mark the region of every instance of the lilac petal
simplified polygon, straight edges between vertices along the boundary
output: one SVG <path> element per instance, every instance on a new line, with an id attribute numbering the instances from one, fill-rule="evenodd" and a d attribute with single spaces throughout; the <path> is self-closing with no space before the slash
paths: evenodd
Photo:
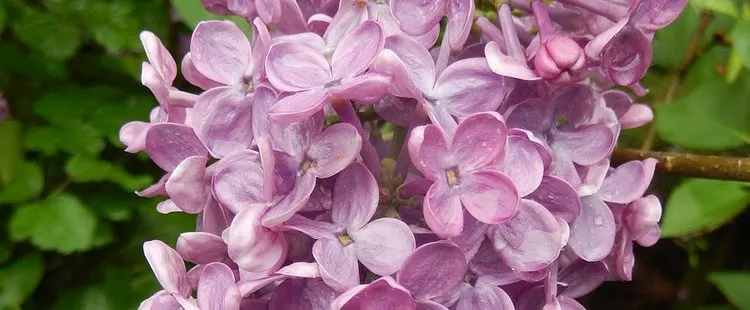
<path id="1" fill-rule="evenodd" d="M 323 14 L 314 14 L 308 18 L 307 23 L 307 27 L 309 31 L 320 36 L 324 35 L 325 32 L 328 28 L 332 21 L 332 19 L 330 16 Z"/>
<path id="2" fill-rule="evenodd" d="M 586 310 L 586 308 L 574 299 L 570 297 L 564 295 L 562 296 L 557 297 L 561 308 L 563 310 Z"/>
<path id="3" fill-rule="evenodd" d="M 282 233 L 272 231 L 263 227 L 260 223 L 260 219 L 265 209 L 254 206 L 245 209 L 236 215 L 229 228 L 224 239 L 228 247 L 228 255 L 243 270 L 256 273 L 267 273 L 275 271 L 283 264 L 287 251 L 287 243 Z"/>
<path id="4" fill-rule="evenodd" d="M 323 130 L 324 122 L 324 115 L 321 111 L 308 118 L 291 123 L 284 124 L 272 123 L 272 127 L 269 129 L 271 137 L 271 143 L 275 149 L 297 158 L 304 157 L 306 152 L 309 148 L 314 138 Z M 295 170 L 299 167 L 294 167 Z"/>
<path id="5" fill-rule="evenodd" d="M 346 246 L 342 245 L 337 239 L 319 239 L 313 246 L 313 255 L 318 264 L 323 281 L 336 291 L 343 292 L 359 284 L 359 270 L 354 246 L 350 245 Z"/>
<path id="6" fill-rule="evenodd" d="M 434 60 L 427 50 L 418 42 L 410 38 L 403 36 L 397 35 L 386 38 L 385 47 L 394 52 L 406 67 L 408 73 L 412 83 L 416 86 L 417 89 L 425 92 L 432 89 L 434 85 L 436 77 L 436 70 Z"/>
<path id="7" fill-rule="evenodd" d="M 161 77 L 165 84 L 171 85 L 175 78 L 177 73 L 176 62 L 157 36 L 151 32 L 147 31 L 142 31 L 140 34 L 140 39 L 145 51 L 149 62 Z"/>
<path id="8" fill-rule="evenodd" d="M 391 0 L 390 5 L 394 18 L 398 21 L 399 25 L 404 32 L 413 35 L 421 35 L 431 30 L 438 23 L 445 13 L 448 0 L 442 0 L 430 1 L 412 0 Z"/>
<path id="9" fill-rule="evenodd" d="M 661 237 L 661 231 L 659 227 L 660 226 L 653 226 L 647 233 L 639 238 L 636 239 L 636 242 L 640 245 L 644 247 L 650 247 L 654 245 L 658 242 Z"/>
<path id="10" fill-rule="evenodd" d="M 416 310 L 416 305 L 408 290 L 397 283 L 391 277 L 383 277 L 367 285 L 361 285 L 353 288 L 345 292 L 335 299 L 331 304 L 331 309 L 338 310 L 380 310 L 384 309 L 395 310 Z"/>
<path id="11" fill-rule="evenodd" d="M 165 188 L 165 184 L 169 177 L 170 177 L 171 173 L 168 173 L 163 176 L 154 184 L 142 190 L 136 192 L 137 196 L 151 198 L 159 196 L 168 196 Z"/>
<path id="12" fill-rule="evenodd" d="M 255 89 L 251 115 L 252 117 L 251 126 L 254 137 L 259 137 L 266 136 L 270 137 L 271 125 L 268 115 L 268 111 L 272 105 L 276 104 L 276 92 L 269 87 L 265 86 L 260 86 Z"/>
<path id="13" fill-rule="evenodd" d="M 457 61 L 446 68 L 438 79 L 431 95 L 437 99 L 437 105 L 445 107 L 453 116 L 464 117 L 479 112 L 496 111 L 506 96 L 509 89 L 506 85 L 504 78 L 492 72 L 484 58 L 470 58 Z"/>
<path id="14" fill-rule="evenodd" d="M 152 159 L 159 167 L 168 172 L 174 170 L 181 161 L 192 156 L 207 156 L 207 151 L 195 134 L 192 128 L 185 125 L 170 123 L 160 123 L 151 125 L 146 135 L 146 145 L 145 149 Z"/>
<path id="15" fill-rule="evenodd" d="M 203 212 L 198 214 L 198 227 L 197 231 L 205 232 L 217 235 L 221 235 L 222 233 L 230 224 L 234 215 L 228 210 L 219 205 L 214 199 L 208 199 L 205 205 Z"/>
<path id="16" fill-rule="evenodd" d="M 281 11 L 284 18 L 280 18 L 276 24 L 278 26 L 279 30 L 285 33 L 300 33 L 306 31 L 306 25 L 304 17 L 302 12 L 297 1 L 283 0 L 279 0 L 281 5 Z"/>
<path id="17" fill-rule="evenodd" d="M 463 214 L 462 205 L 459 196 L 444 184 L 444 182 L 437 182 L 430 187 L 425 198 L 423 205 L 424 218 L 426 223 L 434 233 L 442 238 L 446 238 L 458 236 L 461 233 L 463 225 Z"/>
<path id="18" fill-rule="evenodd" d="M 535 98 L 531 98 L 523 101 L 514 107 L 512 109 L 507 117 L 507 125 L 511 128 L 518 128 L 537 133 L 545 132 L 553 125 L 551 120 L 554 118 L 552 114 L 553 110 L 548 102 Z"/>
<path id="19" fill-rule="evenodd" d="M 176 206 L 176 205 L 171 199 L 167 199 L 157 204 L 156 208 L 157 212 L 158 212 L 162 214 L 166 214 L 174 212 L 182 212 L 182 210 Z"/>
<path id="20" fill-rule="evenodd" d="M 193 62 L 197 70 L 210 79 L 226 85 L 231 85 L 240 81 L 251 60 L 251 46 L 245 35 L 232 21 L 207 21 L 199 23 L 192 35 L 190 50 Z"/>
<path id="21" fill-rule="evenodd" d="M 412 198 L 416 196 L 425 196 L 430 187 L 434 182 L 425 178 L 421 178 L 410 181 L 407 181 L 398 188 L 398 196 L 402 198 L 407 199 Z"/>
<path id="22" fill-rule="evenodd" d="M 602 52 L 602 60 L 601 67 L 608 78 L 619 85 L 627 86 L 637 83 L 645 74 L 652 61 L 653 53 L 650 40 L 641 30 L 633 26 L 625 26 L 607 45 Z"/>
<path id="23" fill-rule="evenodd" d="M 385 120 L 392 123 L 397 126 L 402 127 L 408 127 L 414 119 L 414 115 L 417 101 L 413 99 L 402 98 L 391 95 L 386 95 L 378 102 L 373 107 L 376 113 Z"/>
<path id="24" fill-rule="evenodd" d="M 318 264 L 314 262 L 310 263 L 304 262 L 296 262 L 288 265 L 278 270 L 276 274 L 284 275 L 293 277 L 308 278 L 320 278 L 320 273 L 319 269 Z"/>
<path id="25" fill-rule="evenodd" d="M 234 275 L 231 269 L 223 263 L 210 263 L 204 267 L 198 285 L 197 294 L 198 305 L 201 310 L 239 310 L 241 297 L 238 289 L 235 283 Z"/>
<path id="26" fill-rule="evenodd" d="M 520 199 L 518 191 L 513 184 L 512 180 L 500 172 L 495 170 L 487 170 L 473 171 L 466 176 L 461 176 L 462 180 L 460 198 L 461 202 L 468 212 L 475 218 L 483 223 L 492 224 L 496 224 L 504 222 L 514 217 L 518 214 Z"/>
<path id="27" fill-rule="evenodd" d="M 606 281 L 609 275 L 606 265 L 601 262 L 588 262 L 581 260 L 577 260 L 562 269 L 559 274 L 559 282 L 564 286 L 562 294 L 572 298 L 578 298 L 587 295 Z"/>
<path id="28" fill-rule="evenodd" d="M 507 130 L 504 123 L 501 119 L 500 115 L 494 112 L 486 112 L 484 113 L 477 113 L 470 116 L 462 121 L 457 128 L 451 143 L 451 151 L 458 162 L 461 170 L 470 171 L 483 167 L 495 162 L 504 150 L 507 142 Z"/>
<path id="29" fill-rule="evenodd" d="M 521 200 L 521 208 L 517 217 L 505 223 L 493 226 L 489 233 L 495 249 L 506 264 L 516 271 L 523 272 L 537 271 L 546 267 L 556 259 L 565 243 L 565 233 L 554 216 L 541 205 L 529 200 Z"/>
<path id="30" fill-rule="evenodd" d="M 297 93 L 281 99 L 268 110 L 272 121 L 280 123 L 288 123 L 302 120 L 309 117 L 322 110 L 323 106 L 329 101 L 329 95 L 327 91 L 322 89 L 315 89 Z"/>
<path id="31" fill-rule="evenodd" d="M 181 63 L 181 71 L 183 76 L 189 83 L 198 87 L 205 90 L 211 89 L 217 87 L 222 86 L 222 84 L 212 80 L 203 75 L 195 66 L 190 53 L 188 52 L 184 57 Z"/>
<path id="32" fill-rule="evenodd" d="M 230 87 L 222 87 L 209 90 L 200 95 L 193 108 L 190 112 L 189 125 L 195 129 L 196 134 L 207 147 L 214 158 L 221 158 L 233 152 L 248 149 L 251 144 L 253 136 L 252 126 L 252 106 L 254 99 L 253 94 L 246 94 Z"/>
<path id="33" fill-rule="evenodd" d="M 296 310 L 300 309 L 319 310 L 329 310 L 331 303 L 337 295 L 335 291 L 329 287 L 321 279 L 298 279 L 290 278 L 281 283 L 274 291 L 268 306 L 268 310 Z"/>
<path id="34" fill-rule="evenodd" d="M 332 216 L 333 223 L 345 226 L 350 230 L 357 230 L 364 226 L 372 217 L 377 209 L 379 197 L 379 188 L 374 176 L 363 164 L 354 162 L 341 172 L 337 178 L 333 191 Z"/>
<path id="35" fill-rule="evenodd" d="M 399 220 L 391 218 L 381 218 L 371 222 L 358 230 L 349 232 L 351 237 L 354 242 L 355 252 L 358 259 L 367 269 L 376 274 L 381 276 L 390 275 L 399 270 L 402 264 L 412 252 L 415 248 L 416 242 L 412 233 L 408 226 L 403 222 Z M 383 240 L 388 240 L 388 242 L 383 242 Z"/>
<path id="36" fill-rule="evenodd" d="M 652 195 L 637 199 L 627 207 L 624 215 L 625 225 L 636 240 L 648 235 L 652 230 L 653 228 L 657 226 L 662 214 L 662 207 L 660 202 L 657 197 Z"/>
<path id="37" fill-rule="evenodd" d="M 580 128 L 574 132 L 555 131 L 552 144 L 554 148 L 560 149 L 566 152 L 574 162 L 580 165 L 592 165 L 597 163 L 606 158 L 614 147 L 616 141 L 613 131 L 604 125 L 591 125 Z"/>
<path id="38" fill-rule="evenodd" d="M 161 107 L 169 107 L 169 84 L 165 84 L 165 81 L 161 77 L 158 72 L 151 64 L 144 62 L 141 68 L 141 83 L 149 89 L 157 100 Z"/>
<path id="39" fill-rule="evenodd" d="M 608 158 L 598 163 L 590 166 L 580 168 L 579 174 L 582 175 L 582 184 L 579 185 L 577 189 L 579 196 L 589 196 L 599 192 L 606 177 L 610 170 L 610 162 Z"/>
<path id="40" fill-rule="evenodd" d="M 445 35 L 450 41 L 451 50 L 456 51 L 463 49 L 464 45 L 468 38 L 474 19 L 474 10 L 475 8 L 474 1 L 456 0 L 449 0 L 447 15 L 447 22 Z"/>
<path id="41" fill-rule="evenodd" d="M 289 42 L 275 43 L 270 47 L 265 65 L 268 78 L 271 83 L 275 87 L 281 91 L 289 91 L 294 92 L 307 90 L 323 85 L 331 79 L 331 69 L 327 60 L 316 50 L 308 46 Z"/>
<path id="42" fill-rule="evenodd" d="M 559 178 L 552 176 L 544 176 L 540 185 L 537 190 L 525 197 L 540 204 L 550 211 L 553 215 L 562 219 L 569 223 L 573 222 L 577 218 L 581 211 L 581 202 L 575 190 L 565 181 Z"/>
<path id="43" fill-rule="evenodd" d="M 508 265 L 503 262 L 495 251 L 491 243 L 487 240 L 481 244 L 480 248 L 470 261 L 469 263 L 469 267 L 477 276 L 477 283 L 482 282 L 498 286 L 502 286 L 515 283 L 521 281 L 519 277 Z"/>
<path id="44" fill-rule="evenodd" d="M 646 176 L 646 171 L 643 164 L 639 161 L 631 161 L 616 167 L 604 180 L 601 187 L 598 192 L 599 197 L 604 201 L 621 204 L 627 204 L 641 197 L 648 187 L 650 182 L 650 176 Z"/>
<path id="45" fill-rule="evenodd" d="M 289 219 L 297 212 L 305 206 L 315 186 L 316 181 L 315 177 L 310 174 L 303 174 L 302 176 L 298 177 L 292 190 L 279 201 L 274 204 L 262 218 L 262 225 L 269 228 L 275 227 L 280 225 L 285 221 Z"/>
<path id="46" fill-rule="evenodd" d="M 281 7 L 280 0 L 255 0 L 256 7 L 258 16 L 266 23 L 273 23 L 278 22 L 281 16 Z"/>
<path id="47" fill-rule="evenodd" d="M 355 5 L 354 1 L 340 1 L 338 7 L 338 12 L 334 15 L 330 24 L 323 37 L 327 43 L 328 46 L 333 47 L 341 45 L 343 41 L 343 38 L 353 32 L 355 28 L 368 19 L 367 8 L 365 5 Z"/>
<path id="48" fill-rule="evenodd" d="M 191 156 L 182 161 L 174 170 L 165 183 L 165 190 L 179 209 L 187 213 L 196 214 L 200 212 L 204 206 L 209 194 L 205 180 L 205 174 L 207 157 L 201 156 Z"/>
<path id="49" fill-rule="evenodd" d="M 164 310 L 162 309 L 171 310 L 183 310 L 179 303 L 172 294 L 164 290 L 160 290 L 150 297 L 142 302 L 139 306 L 137 310 Z"/>
<path id="50" fill-rule="evenodd" d="M 340 99 L 347 99 L 361 101 L 365 103 L 376 102 L 382 98 L 388 91 L 392 79 L 388 76 L 377 74 L 365 74 L 349 78 L 345 78 L 341 81 L 341 85 L 329 88 L 329 92 L 331 96 Z"/>
<path id="51" fill-rule="evenodd" d="M 506 55 L 502 52 L 498 43 L 492 40 L 491 42 L 487 43 L 484 50 L 488 65 L 493 72 L 499 75 L 515 78 L 523 80 L 532 81 L 542 79 L 525 63 L 520 61 L 513 57 Z"/>
<path id="52" fill-rule="evenodd" d="M 465 275 L 467 270 L 467 263 L 463 252 L 455 245 L 447 241 L 440 241 L 422 245 L 412 253 L 403 264 L 397 276 L 398 283 L 409 289 L 415 299 L 425 300 L 448 294 L 459 284 Z"/>
<path id="53" fill-rule="evenodd" d="M 469 260 L 476 255 L 485 239 L 485 234 L 489 226 L 473 218 L 473 217 L 464 215 L 464 224 L 460 235 L 448 239 L 460 248 L 464 253 L 468 261 Z"/>
<path id="54" fill-rule="evenodd" d="M 578 256 L 587 261 L 593 262 L 601 260 L 607 256 L 613 247 L 616 230 L 614 218 L 610 209 L 598 196 L 588 196 L 581 199 L 582 203 L 580 216 L 571 224 L 571 234 L 569 242 L 569 246 Z"/>
<path id="55" fill-rule="evenodd" d="M 220 262 L 227 254 L 227 246 L 219 236 L 213 234 L 202 232 L 188 232 L 180 234 L 177 240 L 176 247 L 177 251 L 185 260 L 195 264 L 207 264 L 213 262 Z"/>
<path id="56" fill-rule="evenodd" d="M 143 243 L 143 250 L 144 254 L 161 287 L 168 292 L 182 296 L 190 296 L 190 287 L 187 281 L 185 265 L 179 254 L 173 249 L 163 242 L 158 240 L 152 240 Z"/>
<path id="57" fill-rule="evenodd" d="M 126 147 L 125 151 L 131 153 L 135 153 L 140 151 L 145 148 L 145 137 L 150 125 L 149 123 L 138 121 L 134 121 L 126 123 L 122 126 L 119 132 L 119 139 Z"/>
<path id="58" fill-rule="evenodd" d="M 449 310 L 446 307 L 436 302 L 428 300 L 419 300 L 418 302 L 417 300 L 416 310 Z"/>
<path id="59" fill-rule="evenodd" d="M 219 203 L 233 212 L 238 213 L 249 205 L 256 203 L 264 202 L 263 189 L 264 172 L 254 159 L 244 158 L 233 163 L 216 172 L 213 176 L 212 180 L 213 188 L 213 193 Z"/>
<path id="60" fill-rule="evenodd" d="M 540 153 L 536 143 L 520 136 L 510 136 L 508 140 L 508 147 L 504 162 L 503 162 L 501 171 L 512 179 L 519 192 L 519 196 L 523 197 L 528 195 L 537 189 L 542 184 L 545 168 L 544 159 Z"/>
<path id="61" fill-rule="evenodd" d="M 638 4 L 632 11 L 631 18 L 637 25 L 650 31 L 654 31 L 665 27 L 674 21 L 680 14 L 686 6 L 688 2 L 687 0 L 642 0 L 638 2 Z"/>
<path id="62" fill-rule="evenodd" d="M 388 90 L 390 94 L 394 96 L 418 99 L 422 97 L 423 90 L 419 89 L 419 86 L 414 84 L 418 82 L 413 75 L 416 71 L 409 71 L 405 62 L 392 50 L 384 49 L 376 58 L 370 68 L 370 72 L 387 76 L 391 78 L 391 83 Z M 434 82 L 434 75 L 429 82 L 430 90 Z"/>
<path id="63" fill-rule="evenodd" d="M 633 104 L 627 111 L 624 115 L 622 115 L 619 119 L 623 129 L 628 129 L 640 127 L 645 125 L 649 123 L 653 120 L 654 116 L 653 111 L 648 105 L 642 104 Z"/>
<path id="64" fill-rule="evenodd" d="M 334 239 L 337 237 L 333 234 L 338 230 L 336 226 L 329 223 L 312 220 L 300 215 L 294 214 L 289 220 L 285 221 L 281 227 L 283 229 L 289 229 L 298 231 L 314 239 Z"/>
<path id="65" fill-rule="evenodd" d="M 359 153 L 362 145 L 362 140 L 355 127 L 346 123 L 339 123 L 326 128 L 320 135 L 315 138 L 307 152 L 307 157 L 315 163 L 309 172 L 320 178 L 327 178 L 341 171 L 351 163 Z"/>
<path id="66" fill-rule="evenodd" d="M 356 76 L 365 71 L 369 66 L 383 47 L 384 41 L 384 36 L 381 28 L 377 22 L 373 21 L 365 21 L 351 33 L 342 40 L 346 44 L 340 44 L 333 53 L 331 60 L 332 72 L 332 76 L 337 79 L 339 78 Z"/>
<path id="67" fill-rule="evenodd" d="M 508 294 L 500 288 L 480 281 L 476 284 L 474 288 L 467 290 L 460 298 L 456 306 L 456 310 L 490 309 L 497 310 L 510 310 L 515 309 L 512 301 Z"/>
<path id="68" fill-rule="evenodd" d="M 448 150 L 443 132 L 437 126 L 431 125 L 419 127 L 412 130 L 408 144 L 410 156 L 416 168 L 429 179 L 434 181 L 441 178 L 446 164 L 446 160 L 449 156 Z"/>

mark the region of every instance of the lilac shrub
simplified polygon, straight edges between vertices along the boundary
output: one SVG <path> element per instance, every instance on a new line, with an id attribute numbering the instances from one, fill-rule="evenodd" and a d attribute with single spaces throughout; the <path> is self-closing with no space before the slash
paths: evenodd
<path id="1" fill-rule="evenodd" d="M 656 162 L 650 159 L 611 166 L 609 160 L 621 130 L 645 125 L 653 119 L 652 110 L 634 99 L 648 90 L 638 84 L 650 65 L 652 33 L 674 21 L 687 0 L 491 0 L 497 12 L 478 11 L 472 0 L 303 0 L 202 0 L 207 11 L 244 17 L 253 27 L 252 39 L 229 21 L 204 21 L 197 26 L 179 69 L 198 92 L 175 89 L 178 64 L 157 37 L 148 31 L 140 35 L 149 61 L 143 63 L 142 82 L 159 102 L 148 120 L 124 124 L 119 135 L 129 153 L 144 151 L 166 173 L 158 183 L 136 193 L 145 197 L 165 196 L 157 211 L 197 214 L 196 231 L 180 234 L 175 249 L 158 240 L 145 242 L 143 251 L 162 289 L 140 305 L 147 309 L 584 309 L 576 300 L 607 281 L 631 280 L 634 261 L 632 245 L 651 246 L 659 239 L 660 201 L 647 193 Z"/>

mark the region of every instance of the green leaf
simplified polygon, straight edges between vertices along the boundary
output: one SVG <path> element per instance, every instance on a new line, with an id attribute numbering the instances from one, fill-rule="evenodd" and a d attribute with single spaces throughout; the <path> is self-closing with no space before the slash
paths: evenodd
<path id="1" fill-rule="evenodd" d="M 16 260 L 10 265 L 0 270 L 0 308 L 11 308 L 20 309 L 21 304 L 27 299 L 36 288 L 40 282 L 44 273 L 44 261 L 41 254 L 37 253 L 30 253 Z"/>
<path id="2" fill-rule="evenodd" d="M 52 14 L 41 12 L 29 7 L 24 7 L 21 11 L 20 17 L 16 18 L 12 26 L 16 37 L 30 48 L 52 59 L 59 60 L 66 60 L 73 56 L 81 43 L 80 34 L 76 26 Z"/>
<path id="3" fill-rule="evenodd" d="M 673 23 L 667 27 L 656 32 L 652 43 L 654 53 L 652 64 L 670 69 L 676 69 L 680 67 L 682 60 L 682 55 L 676 55 L 676 51 L 682 52 L 686 51 L 699 22 L 700 18 L 698 11 L 688 6 Z"/>
<path id="4" fill-rule="evenodd" d="M 151 184 L 152 180 L 150 176 L 145 175 L 141 176 L 132 176 L 119 165 L 114 165 L 109 162 L 99 160 L 85 156 L 72 156 L 66 164 L 65 169 L 66 173 L 76 182 L 95 182 L 110 181 L 119 184 L 123 188 L 129 191 L 134 191 L 145 187 Z"/>
<path id="5" fill-rule="evenodd" d="M 148 200 L 142 199 L 137 199 L 133 201 L 134 197 L 132 193 L 124 193 L 118 190 L 119 191 L 110 191 L 100 192 L 93 195 L 87 195 L 85 198 L 85 203 L 100 216 L 111 221 L 124 221 L 128 220 L 132 217 L 132 213 L 136 208 L 136 204 L 143 204 L 148 202 Z"/>
<path id="6" fill-rule="evenodd" d="M 32 128 L 27 132 L 24 143 L 25 149 L 40 151 L 47 155 L 53 155 L 60 151 L 64 151 L 73 154 L 78 154 L 97 155 L 103 150 L 106 144 L 99 131 L 88 124 L 77 123 L 69 125 L 65 128 L 55 127 L 36 127 Z"/>
<path id="7" fill-rule="evenodd" d="M 0 265 L 4 264 L 7 261 L 11 258 L 13 251 L 13 244 L 7 240 L 0 240 Z"/>
<path id="8" fill-rule="evenodd" d="M 1 2 L 0 5 L 0 34 L 1 36 L 5 28 L 7 20 L 7 13 L 5 8 Z"/>
<path id="9" fill-rule="evenodd" d="M 722 13 L 734 17 L 738 17 L 738 11 L 735 5 L 732 0 L 690 0 L 690 4 L 691 4 L 697 9 L 703 9 L 710 10 L 715 12 Z"/>
<path id="10" fill-rule="evenodd" d="M 6 185 L 11 181 L 15 174 L 23 159 L 23 150 L 21 141 L 22 127 L 20 122 L 13 120 L 0 121 L 0 141 L 2 141 L 2 146 L 3 150 L 0 154 L 0 185 Z"/>
<path id="11" fill-rule="evenodd" d="M 94 239 L 92 241 L 92 247 L 99 247 L 104 246 L 111 243 L 114 239 L 114 235 L 110 226 L 105 222 L 99 221 L 96 227 Z"/>
<path id="12" fill-rule="evenodd" d="M 97 222 L 97 217 L 74 196 L 67 194 L 60 194 L 45 201 L 21 207 L 12 216 L 10 222 L 10 238 L 16 242 L 30 238 L 33 244 L 44 250 L 55 250 L 61 253 L 66 254 L 87 249 L 92 246 Z"/>
<path id="13" fill-rule="evenodd" d="M 98 2 L 92 3 L 85 12 L 84 18 L 87 25 L 92 32 L 94 40 L 106 49 L 110 53 L 118 53 L 125 49 L 139 51 L 141 47 L 139 40 L 136 39 L 140 31 L 140 27 L 133 7 L 133 3 L 129 1 L 117 1 L 115 2 Z"/>
<path id="14" fill-rule="evenodd" d="M 727 298 L 735 306 L 741 310 L 750 310 L 750 272 L 722 271 L 720 272 L 714 272 L 709 275 L 709 281 L 715 284 L 718 288 Z"/>
<path id="15" fill-rule="evenodd" d="M 745 190 L 746 183 L 700 179 L 690 179 L 679 185 L 673 192 L 667 200 L 664 216 L 661 227 L 663 237 L 672 237 L 690 234 L 712 229 L 728 221 L 742 211 L 750 200 L 750 193 Z"/>
<path id="16" fill-rule="evenodd" d="M 743 67 L 742 60 L 739 53 L 737 49 L 732 49 L 732 50 L 727 63 L 725 79 L 727 83 L 731 84 L 735 82 L 739 77 L 741 71 Z"/>
<path id="17" fill-rule="evenodd" d="M 219 16 L 208 12 L 203 6 L 201 1 L 170 0 L 172 6 L 177 12 L 185 24 L 194 29 L 201 21 L 214 20 L 221 19 L 234 21 L 233 22 L 247 34 L 250 33 L 250 28 L 246 21 L 238 17 Z"/>
<path id="18" fill-rule="evenodd" d="M 0 203 L 21 203 L 38 197 L 42 191 L 44 186 L 44 176 L 42 170 L 38 164 L 29 162 L 27 162 L 20 165 L 19 168 L 14 177 L 8 185 L 0 190 Z"/>
<path id="19" fill-rule="evenodd" d="M 734 28 L 730 34 L 733 46 L 733 51 L 736 51 L 741 62 L 746 68 L 750 68 L 750 20 L 741 20 L 737 22 Z"/>

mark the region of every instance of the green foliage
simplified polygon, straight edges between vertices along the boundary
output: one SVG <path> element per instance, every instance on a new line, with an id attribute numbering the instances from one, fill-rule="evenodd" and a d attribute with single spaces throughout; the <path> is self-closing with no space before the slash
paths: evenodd
<path id="1" fill-rule="evenodd" d="M 30 162 L 26 162 L 24 163 L 20 163 L 18 171 L 15 174 L 13 179 L 4 187 L 0 191 L 0 203 L 21 203 L 38 197 L 44 186 L 44 176 L 41 168 L 38 164 Z"/>
<path id="2" fill-rule="evenodd" d="M 750 191 L 746 190 L 747 184 L 736 182 L 696 179 L 692 179 L 684 182 L 678 186 L 667 200 L 664 217 L 662 223 L 662 236 L 667 237 L 685 235 L 714 228 L 725 223 L 742 211 L 750 200 Z"/>
<path id="3" fill-rule="evenodd" d="M 737 8 L 735 4 L 732 0 L 690 0 L 689 3 L 697 9 L 704 9 L 709 10 L 728 15 L 734 17 L 738 17 L 738 12 Z"/>
<path id="4" fill-rule="evenodd" d="M 201 21 L 221 19 L 225 19 L 233 21 L 246 33 L 250 33 L 250 26 L 241 18 L 237 17 L 221 16 L 215 15 L 206 11 L 201 2 L 197 1 L 170 0 L 170 2 L 180 16 L 182 21 L 191 28 L 195 28 Z"/>
<path id="5" fill-rule="evenodd" d="M 750 310 L 750 272 L 724 271 L 719 272 L 714 272 L 710 274 L 709 279 L 712 283 L 716 285 L 732 304 L 741 310 Z"/>
<path id="6" fill-rule="evenodd" d="M 0 269 L 0 308 L 12 308 L 19 309 L 24 300 L 29 297 L 40 282 L 44 273 L 44 261 L 42 257 L 39 253 L 31 253 L 17 259 L 13 262 Z"/>
<path id="7" fill-rule="evenodd" d="M 21 141 L 21 124 L 16 121 L 11 120 L 0 123 L 0 141 L 3 141 L 3 152 L 0 152 L 0 184 L 7 185 L 13 178 L 23 158 L 23 151 Z"/>

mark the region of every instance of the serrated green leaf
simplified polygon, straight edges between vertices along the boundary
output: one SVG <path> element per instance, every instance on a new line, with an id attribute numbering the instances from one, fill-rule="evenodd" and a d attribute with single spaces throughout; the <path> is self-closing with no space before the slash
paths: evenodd
<path id="1" fill-rule="evenodd" d="M 741 310 L 750 310 L 750 272 L 728 271 L 723 271 L 719 272 L 714 272 L 709 275 L 709 280 L 716 285 L 732 304 Z"/>
<path id="2" fill-rule="evenodd" d="M 203 6 L 201 1 L 170 0 L 172 6 L 177 12 L 183 22 L 191 28 L 195 28 L 201 21 L 214 20 L 231 20 L 241 29 L 247 34 L 251 33 L 250 28 L 246 21 L 238 17 L 220 16 L 209 13 Z"/>
<path id="3" fill-rule="evenodd" d="M 78 124 L 71 124 L 63 128 L 59 127 L 35 127 L 30 129 L 25 136 L 24 145 L 25 149 L 40 151 L 47 155 L 53 155 L 60 151 L 64 151 L 71 154 L 76 154 L 97 155 L 103 150 L 106 144 L 100 132 L 88 124 L 76 123 Z"/>
<path id="4" fill-rule="evenodd" d="M 11 181 L 15 174 L 23 159 L 22 136 L 22 126 L 20 122 L 13 120 L 0 121 L 0 140 L 2 144 L 3 151 L 0 154 L 0 186 L 6 185 Z"/>
<path id="5" fill-rule="evenodd" d="M 0 270 L 0 308 L 5 308 L 20 309 L 21 304 L 27 299 L 36 288 L 40 282 L 44 273 L 44 261 L 41 254 L 37 253 L 30 253 L 16 260 L 11 264 Z"/>
<path id="6" fill-rule="evenodd" d="M 38 11 L 29 7 L 24 7 L 20 15 L 12 25 L 13 31 L 18 39 L 32 49 L 52 59 L 59 60 L 66 60 L 73 56 L 81 43 L 80 34 L 76 26 L 52 14 Z"/>
<path id="7" fill-rule="evenodd" d="M 738 17 L 738 11 L 735 5 L 732 0 L 690 0 L 690 4 L 694 6 L 697 9 L 703 9 L 710 10 L 715 12 L 722 13 L 734 17 Z"/>
<path id="8" fill-rule="evenodd" d="M 661 227 L 663 237 L 672 237 L 685 235 L 712 229 L 728 221 L 742 211 L 750 200 L 750 193 L 746 189 L 747 183 L 699 179 L 690 179 L 679 185 L 668 198 Z"/>
<path id="9" fill-rule="evenodd" d="M 149 186 L 152 180 L 150 176 L 135 176 L 131 175 L 120 166 L 114 165 L 109 162 L 99 160 L 85 156 L 81 156 L 77 155 L 70 158 L 66 164 L 65 169 L 66 173 L 76 182 L 97 182 L 108 181 L 115 182 L 128 191 L 133 191 Z"/>
<path id="10" fill-rule="evenodd" d="M 85 250 L 92 246 L 97 222 L 96 216 L 89 210 L 74 196 L 63 193 L 41 202 L 25 206 L 16 210 L 10 221 L 10 237 L 15 241 L 30 239 L 32 244 L 43 250 L 54 250 L 64 254 Z"/>
<path id="11" fill-rule="evenodd" d="M 44 186 L 44 176 L 41 167 L 35 163 L 27 162 L 21 164 L 13 179 L 8 184 L 8 185 L 0 190 L 0 203 L 20 203 L 37 198 L 42 191 Z"/>

